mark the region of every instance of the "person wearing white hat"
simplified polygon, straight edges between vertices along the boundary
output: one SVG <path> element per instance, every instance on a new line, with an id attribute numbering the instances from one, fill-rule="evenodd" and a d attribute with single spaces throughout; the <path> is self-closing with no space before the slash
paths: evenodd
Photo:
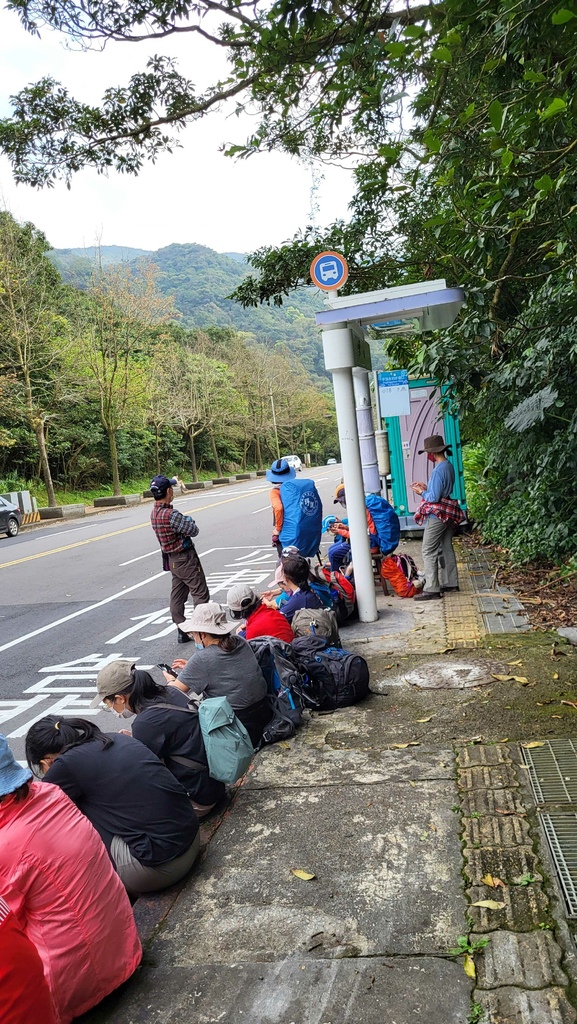
<path id="1" fill-rule="evenodd" d="M 215 602 L 196 605 L 192 616 L 182 624 L 181 628 L 194 638 L 196 651 L 179 674 L 178 681 L 195 693 L 210 697 L 225 696 L 241 722 L 248 732 L 253 746 L 257 747 L 262 739 L 262 732 L 273 715 L 267 696 L 266 682 L 253 652 L 248 643 L 240 637 L 231 635 L 236 625 L 227 619 L 226 612 Z"/>

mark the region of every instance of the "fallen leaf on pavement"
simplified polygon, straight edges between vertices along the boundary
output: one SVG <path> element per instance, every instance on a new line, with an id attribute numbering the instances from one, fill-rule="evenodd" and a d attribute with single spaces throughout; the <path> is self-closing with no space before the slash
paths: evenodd
<path id="1" fill-rule="evenodd" d="M 434 716 L 432 714 L 431 716 L 416 720 L 419 723 L 427 723 L 431 721 Z"/>
<path id="2" fill-rule="evenodd" d="M 560 715 L 552 715 L 551 717 L 555 719 L 562 719 L 562 716 Z"/>
<path id="3" fill-rule="evenodd" d="M 522 685 L 528 685 L 529 681 L 527 677 L 519 676 L 513 676 L 512 678 L 516 681 Z"/>
<path id="4" fill-rule="evenodd" d="M 311 873 L 299 868 L 295 869 L 291 869 L 291 873 L 301 880 L 306 880 L 306 881 L 314 879 L 316 877 L 314 873 Z"/>
<path id="5" fill-rule="evenodd" d="M 289 743 L 285 741 L 279 741 L 278 746 L 283 748 L 286 749 L 291 749 L 291 747 Z"/>
<path id="6" fill-rule="evenodd" d="M 523 664 L 522 660 L 515 660 L 517 661 L 512 661 L 507 663 L 507 665 L 512 666 L 520 666 Z"/>
<path id="7" fill-rule="evenodd" d="M 489 899 L 487 900 L 480 900 L 473 903 L 472 906 L 486 908 L 486 909 L 497 910 L 503 909 L 505 907 L 505 903 Z"/>
<path id="8" fill-rule="evenodd" d="M 474 980 L 476 979 L 476 974 L 475 965 L 473 959 L 470 955 L 466 955 L 464 962 L 464 971 L 468 977 Z"/>
<path id="9" fill-rule="evenodd" d="M 512 675 L 507 675 L 495 674 L 491 673 L 492 678 L 493 678 L 500 681 L 510 681 L 515 679 L 516 678 Z"/>
<path id="10" fill-rule="evenodd" d="M 527 597 L 523 597 L 522 602 L 522 603 L 526 604 L 530 604 L 539 605 L 543 603 L 541 598 L 540 597 L 532 598 Z"/>
<path id="11" fill-rule="evenodd" d="M 525 749 L 531 749 L 544 746 L 545 745 L 544 741 L 532 741 L 528 743 L 522 744 L 520 745 Z"/>
<path id="12" fill-rule="evenodd" d="M 577 709 L 577 703 L 570 701 L 563 700 L 562 699 L 561 704 L 570 706 L 576 709 Z"/>
<path id="13" fill-rule="evenodd" d="M 416 746 L 421 744 L 416 741 L 411 741 L 406 743 L 396 743 L 390 744 L 391 748 L 404 749 L 411 746 Z"/>
<path id="14" fill-rule="evenodd" d="M 505 888 L 505 884 L 503 883 L 501 879 L 489 873 L 482 877 L 481 882 L 484 884 L 493 888 L 499 887 Z"/>
<path id="15" fill-rule="evenodd" d="M 507 737 L 506 737 L 502 739 L 497 742 L 504 743 L 508 742 L 509 738 Z"/>
<path id="16" fill-rule="evenodd" d="M 393 664 L 388 664 L 390 665 L 386 665 L 385 668 L 387 670 L 392 669 L 394 667 Z"/>
<path id="17" fill-rule="evenodd" d="M 554 680 L 558 680 L 559 678 L 559 674 L 560 673 L 556 672 L 553 674 L 553 678 Z"/>

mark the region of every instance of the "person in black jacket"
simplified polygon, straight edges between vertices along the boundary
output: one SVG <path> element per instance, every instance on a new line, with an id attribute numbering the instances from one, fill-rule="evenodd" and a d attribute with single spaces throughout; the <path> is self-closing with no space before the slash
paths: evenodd
<path id="1" fill-rule="evenodd" d="M 198 821 L 186 792 L 155 754 L 134 738 L 118 733 L 105 734 L 92 722 L 79 718 L 59 718 L 51 714 L 32 724 L 26 738 L 26 755 L 29 766 L 47 782 L 59 786 L 89 820 L 101 836 L 119 875 L 129 892 L 140 893 L 163 889 L 181 879 L 192 866 L 199 852 L 199 830 Z"/>
<path id="2" fill-rule="evenodd" d="M 137 669 L 128 662 L 119 660 L 111 663 L 100 671 L 96 682 L 98 694 L 90 706 L 95 707 L 102 703 L 120 717 L 129 718 L 136 716 L 132 724 L 132 736 L 138 739 L 163 760 L 168 768 L 185 789 L 199 818 L 205 817 L 225 794 L 224 784 L 211 778 L 208 772 L 208 764 L 198 714 L 191 706 L 184 692 L 174 686 L 157 683 L 149 672 Z"/>

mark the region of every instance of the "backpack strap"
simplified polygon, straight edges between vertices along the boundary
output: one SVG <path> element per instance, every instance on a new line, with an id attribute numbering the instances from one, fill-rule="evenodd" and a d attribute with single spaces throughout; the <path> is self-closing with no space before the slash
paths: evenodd
<path id="1" fill-rule="evenodd" d="M 168 758 L 186 767 L 189 767 L 196 771 L 208 771 L 208 766 L 192 759 L 187 758 L 183 756 L 169 754 Z M 190 707 L 184 707 L 167 703 L 155 702 L 153 706 L 160 708 L 179 711 L 192 714 L 198 714 L 197 711 Z"/>

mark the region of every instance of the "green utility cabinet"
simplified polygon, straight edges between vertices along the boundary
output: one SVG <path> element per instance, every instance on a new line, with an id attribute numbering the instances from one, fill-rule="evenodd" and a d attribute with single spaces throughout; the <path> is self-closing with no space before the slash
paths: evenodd
<path id="1" fill-rule="evenodd" d="M 401 521 L 401 528 L 405 530 L 417 529 L 412 516 L 422 499 L 410 489 L 410 483 L 418 481 L 427 482 L 434 467 L 425 454 L 419 455 L 425 437 L 442 433 L 446 443 L 452 447 L 451 461 L 455 470 L 455 484 L 452 496 L 458 500 L 462 508 L 466 509 L 466 501 L 461 441 L 458 416 L 450 410 L 443 414 L 440 408 L 440 399 L 448 394 L 448 385 L 439 385 L 432 377 L 409 380 L 410 416 L 385 417 L 383 422 L 387 431 L 390 454 L 391 478 L 391 501 Z"/>

